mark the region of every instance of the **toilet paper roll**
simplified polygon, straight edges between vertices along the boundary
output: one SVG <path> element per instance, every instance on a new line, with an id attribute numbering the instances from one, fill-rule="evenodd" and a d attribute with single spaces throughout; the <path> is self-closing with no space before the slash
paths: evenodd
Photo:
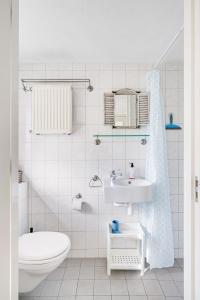
<path id="1" fill-rule="evenodd" d="M 82 206 L 83 202 L 82 198 L 78 199 L 75 197 L 74 199 L 73 197 L 72 204 L 72 210 L 77 211 L 82 211 Z"/>

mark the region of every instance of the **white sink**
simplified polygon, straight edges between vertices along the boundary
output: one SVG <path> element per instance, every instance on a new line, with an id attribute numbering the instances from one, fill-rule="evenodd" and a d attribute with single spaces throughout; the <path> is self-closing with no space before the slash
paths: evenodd
<path id="1" fill-rule="evenodd" d="M 129 179 L 120 177 L 112 181 L 110 178 L 108 178 L 104 179 L 104 185 L 103 183 L 104 193 L 104 200 L 107 202 L 130 204 L 136 203 L 140 203 L 152 201 L 152 183 L 149 181 L 145 179 Z"/>

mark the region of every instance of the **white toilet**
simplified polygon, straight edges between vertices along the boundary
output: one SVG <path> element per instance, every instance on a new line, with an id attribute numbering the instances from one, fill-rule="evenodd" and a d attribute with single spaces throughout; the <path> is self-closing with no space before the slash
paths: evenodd
<path id="1" fill-rule="evenodd" d="M 70 239 L 65 234 L 57 232 L 35 232 L 31 233 L 25 234 L 19 237 L 19 293 L 23 293 L 28 292 L 32 290 L 44 279 L 48 276 L 50 272 L 57 268 L 63 261 L 66 258 L 71 246 Z"/>

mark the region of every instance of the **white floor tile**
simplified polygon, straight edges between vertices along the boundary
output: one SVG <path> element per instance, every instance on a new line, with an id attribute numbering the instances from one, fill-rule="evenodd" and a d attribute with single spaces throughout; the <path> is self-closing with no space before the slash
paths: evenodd
<path id="1" fill-rule="evenodd" d="M 139 296 L 139 295 L 143 296 L 141 295 L 146 295 L 145 290 L 143 285 L 142 280 L 127 280 L 127 284 L 129 293 L 129 295 L 135 295 Z"/>
<path id="2" fill-rule="evenodd" d="M 51 272 L 47 278 L 47 280 L 62 280 L 65 272 L 65 269 L 63 268 L 57 268 L 55 271 Z"/>
<path id="3" fill-rule="evenodd" d="M 111 296 L 100 296 L 94 295 L 94 300 L 111 300 Z"/>
<path id="4" fill-rule="evenodd" d="M 173 281 L 160 281 L 160 284 L 162 289 L 165 296 L 171 297 L 175 297 L 180 296 L 180 293 L 178 289 Z"/>
<path id="5" fill-rule="evenodd" d="M 93 295 L 93 291 L 94 281 L 92 280 L 79 280 L 78 283 L 77 291 L 77 295 Z"/>
<path id="6" fill-rule="evenodd" d="M 169 273 L 167 269 L 157 269 L 153 272 L 155 272 L 156 278 L 156 279 L 161 280 L 172 280 L 172 277 L 170 275 L 170 271 Z"/>
<path id="7" fill-rule="evenodd" d="M 68 266 L 65 270 L 64 279 L 78 279 L 79 277 L 80 270 L 80 266 L 76 266 L 76 265 L 74 266 Z"/>
<path id="8" fill-rule="evenodd" d="M 79 277 L 81 279 L 94 279 L 94 266 L 92 265 L 81 265 Z"/>
<path id="9" fill-rule="evenodd" d="M 147 295 L 150 296 L 163 295 L 162 289 L 161 288 L 157 280 L 143 280 L 144 285 L 145 289 Z"/>
<path id="10" fill-rule="evenodd" d="M 64 280 L 62 283 L 61 288 L 60 286 L 59 296 L 63 296 L 76 295 L 77 285 L 77 280 Z"/>
<path id="11" fill-rule="evenodd" d="M 107 274 L 107 270 L 106 266 L 96 266 L 95 269 L 95 279 L 107 279 L 108 281 L 109 277 Z"/>
<path id="12" fill-rule="evenodd" d="M 125 280 L 111 280 L 111 294 L 114 295 L 128 295 L 128 291 L 127 284 Z"/>
<path id="13" fill-rule="evenodd" d="M 94 283 L 94 295 L 111 295 L 110 282 L 109 280 L 95 280 Z"/>
<path id="14" fill-rule="evenodd" d="M 59 290 L 61 285 L 61 281 L 46 281 L 43 289 L 42 290 L 41 296 L 49 296 L 47 297 L 52 296 L 52 297 L 54 296 L 58 296 Z"/>
<path id="15" fill-rule="evenodd" d="M 147 296 L 143 296 L 131 295 L 130 298 L 130 300 L 148 300 Z"/>

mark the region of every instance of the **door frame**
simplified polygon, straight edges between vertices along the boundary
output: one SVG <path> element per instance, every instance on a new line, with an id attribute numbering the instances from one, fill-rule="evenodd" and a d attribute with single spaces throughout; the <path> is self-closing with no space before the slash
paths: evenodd
<path id="1" fill-rule="evenodd" d="M 18 212 L 18 186 L 17 181 L 18 159 L 18 65 L 18 18 L 19 14 L 18 9 L 18 0 L 0 0 L 0 35 L 1 39 L 0 56 L 0 115 L 0 235 L 1 239 L 0 254 L 1 277 L 0 284 L 0 299 L 11 300 L 18 300 Z"/>
<path id="2" fill-rule="evenodd" d="M 184 210 L 184 294 L 185 300 L 196 300 L 200 299 L 199 283 L 200 281 L 200 229 L 200 195 L 195 194 L 195 175 L 200 179 L 200 105 L 200 0 L 185 0 L 184 3 L 184 129 Z M 199 189 L 199 183 L 197 188 Z M 198 201 L 196 198 L 198 195 Z"/>

